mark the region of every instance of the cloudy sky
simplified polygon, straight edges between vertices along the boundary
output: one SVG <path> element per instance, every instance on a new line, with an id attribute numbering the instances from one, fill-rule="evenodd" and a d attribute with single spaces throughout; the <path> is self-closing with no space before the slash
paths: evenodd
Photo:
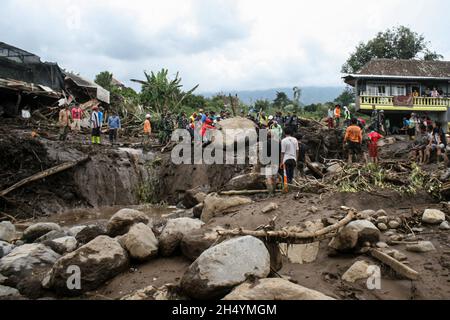
<path id="1" fill-rule="evenodd" d="M 432 48 L 450 59 L 450 18 L 450 0 L 382 0 L 372 1 L 350 0 L 271 0 L 81 0 L 77 1 L 69 0 L 1 0 L 0 21 L 0 40 L 37 54 L 47 61 L 58 62 L 60 66 L 92 79 L 98 72 L 105 70 L 113 72 L 116 78 L 128 84 L 131 78 L 143 78 L 143 70 L 154 71 L 167 67 L 173 75 L 179 70 L 186 87 L 200 84 L 200 92 L 211 91 L 262 89 L 299 85 L 304 86 L 328 86 L 341 85 L 340 68 L 356 45 L 373 37 L 377 32 L 396 25 L 405 25 L 424 35 L 432 44 Z"/>

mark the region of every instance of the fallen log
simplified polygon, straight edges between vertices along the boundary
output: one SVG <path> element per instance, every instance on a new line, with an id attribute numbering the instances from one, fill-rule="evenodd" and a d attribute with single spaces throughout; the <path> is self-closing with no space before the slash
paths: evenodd
<path id="1" fill-rule="evenodd" d="M 67 170 L 72 168 L 82 163 L 83 163 L 90 158 L 86 156 L 79 160 L 65 163 L 51 168 L 34 175 L 25 179 L 24 179 L 10 187 L 0 192 L 0 197 L 4 197 L 11 192 L 23 186 L 32 182 L 37 181 L 56 174 Z"/>
<path id="2" fill-rule="evenodd" d="M 239 190 L 241 191 L 236 190 L 233 190 L 229 191 L 225 191 L 219 192 L 219 195 L 226 196 L 247 195 L 266 194 L 269 193 L 269 190 Z M 277 190 L 274 192 L 281 192 L 281 190 Z"/>
<path id="3" fill-rule="evenodd" d="M 317 176 L 319 178 L 323 178 L 324 176 L 324 174 L 316 168 L 307 160 L 306 159 L 305 163 L 309 170 L 311 170 L 315 176 Z"/>
<path id="4" fill-rule="evenodd" d="M 304 244 L 316 242 L 336 236 L 334 232 L 356 219 L 356 212 L 352 210 L 348 213 L 346 217 L 337 223 L 320 230 L 314 232 L 308 231 L 297 233 L 284 230 L 280 231 L 275 231 L 261 230 L 255 231 L 239 229 L 229 230 L 221 230 L 217 231 L 219 236 L 251 236 L 264 239 L 269 242 L 273 242 L 295 244 Z"/>
<path id="5" fill-rule="evenodd" d="M 370 252 L 371 256 L 388 266 L 390 267 L 396 272 L 401 275 L 410 280 L 417 280 L 419 277 L 419 273 L 401 262 L 384 253 L 380 251 L 375 249 L 371 249 Z"/>

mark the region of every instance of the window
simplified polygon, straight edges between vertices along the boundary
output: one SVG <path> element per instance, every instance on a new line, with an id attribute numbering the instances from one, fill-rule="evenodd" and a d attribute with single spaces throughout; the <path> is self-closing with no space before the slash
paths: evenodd
<path id="1" fill-rule="evenodd" d="M 367 87 L 367 94 L 373 96 L 387 96 L 387 90 L 386 85 L 382 84 L 368 84 Z"/>
<path id="2" fill-rule="evenodd" d="M 393 87 L 392 85 L 392 90 L 391 95 L 394 96 L 406 96 L 406 86 L 402 85 L 394 85 Z"/>

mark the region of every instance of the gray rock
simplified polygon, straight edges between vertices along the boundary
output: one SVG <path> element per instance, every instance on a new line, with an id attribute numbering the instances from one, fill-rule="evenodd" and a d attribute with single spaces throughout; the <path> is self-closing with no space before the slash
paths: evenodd
<path id="1" fill-rule="evenodd" d="M 412 252 L 421 253 L 425 253 L 436 250 L 432 242 L 428 241 L 421 241 L 417 243 L 419 244 L 411 244 L 406 246 L 406 250 Z"/>
<path id="2" fill-rule="evenodd" d="M 7 243 L 9 242 L 0 241 L 0 258 L 7 255 L 14 249 L 14 245 Z"/>
<path id="3" fill-rule="evenodd" d="M 388 215 L 386 211 L 382 209 L 381 209 L 376 212 L 376 216 L 380 217 L 382 216 L 386 216 Z"/>
<path id="4" fill-rule="evenodd" d="M 0 275 L 0 285 L 4 284 L 9 279 L 1 274 Z"/>
<path id="5" fill-rule="evenodd" d="M 190 234 L 192 232 L 201 228 L 205 224 L 201 221 L 196 219 L 184 218 L 181 218 L 168 221 L 159 238 L 159 246 L 160 252 L 162 256 L 170 256 L 176 251 L 179 246 L 184 235 Z"/>
<path id="6" fill-rule="evenodd" d="M 382 223 L 386 225 L 388 223 L 389 219 L 387 216 L 381 216 L 377 218 L 377 223 Z"/>
<path id="7" fill-rule="evenodd" d="M 450 230 L 450 225 L 448 221 L 443 221 L 445 222 L 442 222 L 439 228 L 442 230 Z"/>
<path id="8" fill-rule="evenodd" d="M 363 261 L 358 261 L 352 265 L 344 274 L 342 277 L 342 280 L 352 283 L 354 283 L 359 280 L 366 279 L 371 276 L 370 275 L 369 271 L 368 273 L 369 265 L 367 262 Z"/>
<path id="9" fill-rule="evenodd" d="M 52 240 L 52 242 L 59 244 L 61 244 L 64 248 L 66 253 L 68 253 L 72 252 L 76 250 L 78 245 L 77 241 L 75 237 L 67 236 L 65 237 L 64 237 Z"/>
<path id="10" fill-rule="evenodd" d="M 62 231 L 61 227 L 58 224 L 54 223 L 37 223 L 27 228 L 24 232 L 22 236 L 22 239 L 29 243 L 33 242 L 37 239 L 47 234 L 52 231 Z"/>
<path id="11" fill-rule="evenodd" d="M 0 300 L 7 298 L 16 298 L 21 296 L 19 291 L 17 289 L 0 285 Z"/>
<path id="12" fill-rule="evenodd" d="M 250 300 L 281 301 L 285 300 L 289 301 L 310 300 L 334 300 L 334 299 L 320 292 L 306 288 L 288 281 L 288 280 L 276 278 L 272 278 L 270 279 L 264 279 L 258 280 L 254 283 L 249 282 L 242 284 L 234 289 L 231 293 L 226 296 L 223 300 L 241 301 Z"/>
<path id="13" fill-rule="evenodd" d="M 213 299 L 223 297 L 229 290 L 235 286 L 245 282 L 248 277 L 259 278 L 264 278 L 268 276 L 270 272 L 270 255 L 264 243 L 260 240 L 253 237 L 247 236 L 232 239 L 224 242 L 205 251 L 189 268 L 181 280 L 181 286 L 184 292 L 190 297 L 196 299 Z"/>
<path id="14" fill-rule="evenodd" d="M 78 234 L 80 232 L 88 226 L 76 226 L 71 228 L 70 228 L 68 232 L 67 233 L 69 236 L 76 237 Z"/>
<path id="15" fill-rule="evenodd" d="M 109 235 L 113 237 L 123 235 L 128 232 L 129 228 L 133 225 L 138 223 L 142 223 L 147 224 L 150 222 L 148 217 L 143 213 L 139 211 L 130 209 L 122 209 L 115 214 L 110 220 L 107 226 L 107 231 Z"/>
<path id="16" fill-rule="evenodd" d="M 32 271 L 36 266 L 49 265 L 53 265 L 60 256 L 49 248 L 41 244 L 27 244 L 16 248 L 6 256 L 0 259 L 0 273 L 6 276 L 17 275 L 19 276 L 24 274 L 28 271 Z"/>
<path id="17" fill-rule="evenodd" d="M 232 179 L 225 185 L 224 190 L 228 191 L 233 190 L 257 190 L 266 188 L 264 184 L 265 180 L 264 176 L 263 176 L 258 173 L 250 173 L 235 177 Z"/>
<path id="18" fill-rule="evenodd" d="M 8 221 L 3 221 L 5 222 L 0 222 L 0 241 L 11 242 L 16 239 L 16 231 L 15 227 L 12 223 Z"/>
<path id="19" fill-rule="evenodd" d="M 385 248 L 388 248 L 389 246 L 387 243 L 383 242 L 378 242 L 376 245 L 377 248 L 383 248 L 381 249 Z"/>
<path id="20" fill-rule="evenodd" d="M 377 226 L 380 231 L 386 231 L 388 230 L 388 226 L 385 225 L 387 224 L 382 223 L 378 223 Z"/>
<path id="21" fill-rule="evenodd" d="M 151 228 L 146 225 L 142 223 L 133 225 L 130 229 L 129 232 L 123 236 L 119 237 L 119 242 L 128 252 L 132 258 L 140 261 L 144 261 L 150 259 L 154 257 L 158 254 L 158 241 L 153 232 Z"/>
<path id="22" fill-rule="evenodd" d="M 184 256 L 191 260 L 191 261 L 195 261 L 201 254 L 212 246 L 218 239 L 218 235 L 216 231 L 218 228 L 214 230 L 206 229 L 201 229 L 195 230 L 189 233 L 184 235 L 181 242 L 181 250 Z"/>
<path id="23" fill-rule="evenodd" d="M 424 211 L 422 218 L 422 222 L 429 224 L 440 224 L 445 221 L 446 218 L 444 213 L 442 211 L 433 209 L 428 209 Z"/>
<path id="24" fill-rule="evenodd" d="M 372 244 L 379 242 L 381 234 L 379 229 L 375 225 L 369 221 L 365 220 L 357 220 L 359 221 L 354 221 L 345 226 L 331 242 L 330 241 L 329 247 L 342 252 L 350 251 L 358 247 L 362 247 L 365 242 Z"/>
<path id="25" fill-rule="evenodd" d="M 339 173 L 343 170 L 342 166 L 340 164 L 336 163 L 332 165 L 327 168 L 327 172 L 332 175 Z"/>
<path id="26" fill-rule="evenodd" d="M 215 194 L 210 194 L 205 200 L 204 204 L 204 208 L 202 213 L 201 220 L 206 223 L 213 218 L 217 214 L 227 209 L 243 205 L 252 203 L 252 200 L 250 198 L 242 197 L 222 197 Z"/>
<path id="27" fill-rule="evenodd" d="M 388 224 L 389 228 L 392 229 L 396 229 L 400 227 L 400 223 L 399 222 L 395 220 L 391 220 Z"/>
<path id="28" fill-rule="evenodd" d="M 52 231 L 40 237 L 33 242 L 38 243 L 43 243 L 47 241 L 52 241 L 52 240 L 64 237 L 68 236 L 67 235 L 64 231 L 60 230 L 61 231 Z"/>
<path id="29" fill-rule="evenodd" d="M 77 233 L 76 237 L 75 237 L 78 243 L 82 245 L 86 244 L 98 237 L 102 236 L 107 234 L 107 231 L 105 227 L 98 225 L 91 225 L 87 226 Z"/>
<path id="30" fill-rule="evenodd" d="M 54 289 L 58 294 L 70 296 L 76 296 L 89 291 L 96 289 L 105 282 L 124 271 L 128 268 L 128 257 L 127 253 L 122 247 L 117 240 L 104 236 L 100 236 L 73 252 L 68 254 L 57 261 L 43 283 L 44 286 Z M 72 266 L 76 266 L 80 268 L 81 274 L 81 289 L 76 289 L 70 290 L 67 285 L 68 278 L 73 274 L 67 273 L 68 268 Z"/>

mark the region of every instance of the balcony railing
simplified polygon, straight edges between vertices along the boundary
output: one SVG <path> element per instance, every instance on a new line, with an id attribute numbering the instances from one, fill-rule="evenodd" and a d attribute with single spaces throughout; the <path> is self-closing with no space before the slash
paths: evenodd
<path id="1" fill-rule="evenodd" d="M 410 107 L 450 107 L 450 98 L 443 98 L 421 97 L 413 97 L 413 105 Z M 389 106 L 391 107 L 395 106 L 394 103 L 394 97 L 390 96 L 369 96 L 365 95 L 360 97 L 360 104 L 363 105 Z"/>

